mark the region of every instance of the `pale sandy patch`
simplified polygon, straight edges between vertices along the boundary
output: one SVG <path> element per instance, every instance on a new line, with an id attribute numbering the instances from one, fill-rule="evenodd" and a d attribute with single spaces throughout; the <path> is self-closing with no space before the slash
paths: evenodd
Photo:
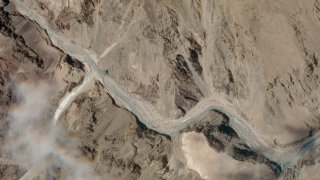
<path id="1" fill-rule="evenodd" d="M 202 178 L 210 180 L 219 179 L 270 179 L 274 178 L 273 173 L 270 168 L 265 165 L 256 165 L 251 163 L 238 161 L 233 159 L 224 153 L 219 153 L 212 149 L 208 144 L 206 139 L 203 134 L 193 132 L 189 132 L 182 135 L 182 149 L 185 153 L 187 165 L 190 169 L 197 171 Z"/>

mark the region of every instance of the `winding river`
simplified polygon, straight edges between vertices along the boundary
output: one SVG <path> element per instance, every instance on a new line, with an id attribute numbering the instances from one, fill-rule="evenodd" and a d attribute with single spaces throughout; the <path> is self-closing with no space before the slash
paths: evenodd
<path id="1" fill-rule="evenodd" d="M 134 94 L 128 93 L 125 88 L 118 84 L 109 76 L 96 64 L 101 59 L 97 57 L 105 57 L 112 47 L 107 47 L 105 53 L 98 55 L 93 51 L 82 47 L 72 42 L 67 38 L 51 29 L 44 19 L 38 14 L 19 0 L 12 0 L 20 13 L 28 17 L 45 30 L 50 38 L 52 43 L 66 53 L 77 59 L 86 65 L 87 69 L 87 74 L 82 84 L 71 91 L 62 98 L 54 116 L 53 122 L 56 123 L 61 115 L 75 98 L 80 93 L 92 82 L 96 80 L 100 81 L 108 92 L 115 100 L 117 104 L 127 109 L 136 115 L 141 122 L 149 128 L 161 133 L 173 136 L 183 129 L 191 123 L 196 121 L 207 115 L 210 110 L 217 110 L 227 115 L 230 120 L 230 125 L 238 134 L 241 139 L 255 152 L 264 156 L 270 160 L 278 163 L 282 169 L 288 168 L 294 166 L 300 158 L 304 156 L 307 152 L 320 144 L 319 132 L 297 145 L 284 148 L 279 147 L 263 139 L 248 122 L 244 116 L 235 109 L 231 104 L 224 100 L 214 96 L 203 99 L 182 117 L 177 119 L 168 118 L 162 115 L 156 110 L 152 104 L 143 100 Z"/>

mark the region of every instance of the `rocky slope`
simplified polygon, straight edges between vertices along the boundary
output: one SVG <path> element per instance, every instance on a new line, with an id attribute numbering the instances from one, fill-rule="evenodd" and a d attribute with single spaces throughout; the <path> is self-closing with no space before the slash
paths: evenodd
<path id="1" fill-rule="evenodd" d="M 243 112 L 257 130 L 272 142 L 276 139 L 278 143 L 285 144 L 308 135 L 309 131 L 319 127 L 318 119 L 319 115 L 318 102 L 319 82 L 318 78 L 319 74 L 318 62 L 319 56 L 318 40 L 319 18 L 319 2 L 315 0 L 309 0 L 305 2 L 284 0 L 280 1 L 194 1 L 190 2 L 178 1 L 151 1 L 147 0 L 117 1 L 112 2 L 88 0 L 76 1 L 60 1 L 54 2 L 42 0 L 23 2 L 40 14 L 45 18 L 52 28 L 61 33 L 83 47 L 93 49 L 100 56 L 99 65 L 108 71 L 110 75 L 130 91 L 153 103 L 159 112 L 168 116 L 177 117 L 182 115 L 204 97 L 209 97 L 214 94 L 229 100 Z"/>
<path id="2" fill-rule="evenodd" d="M 163 115 L 173 117 L 181 117 L 200 101 L 205 98 L 215 96 L 229 101 L 267 142 L 280 147 L 291 146 L 317 132 L 320 126 L 319 94 L 320 26 L 320 0 L 299 1 L 285 0 L 276 1 L 260 0 L 255 1 L 217 0 L 212 1 L 206 0 L 185 1 L 181 0 L 118 0 L 110 2 L 105 0 L 56 0 L 18 1 L 40 15 L 49 27 L 81 47 L 91 50 L 97 55 L 97 64 L 126 89 L 152 104 Z M 183 144 L 188 133 L 195 132 L 205 137 L 212 152 L 228 156 L 235 160 L 236 167 L 246 165 L 254 167 L 261 166 L 272 169 L 262 176 L 266 179 L 306 179 L 314 177 L 318 153 L 316 149 L 302 158 L 297 165 L 288 169 L 281 169 L 278 164 L 251 150 L 239 137 L 236 131 L 230 127 L 228 118 L 221 113 L 212 111 L 203 119 L 191 124 L 172 138 L 149 129 L 140 122 L 130 111 L 118 106 L 99 82 L 95 81 L 73 101 L 60 118 L 59 123 L 66 135 L 79 143 L 76 148 L 99 179 L 202 179 L 200 170 L 191 168 Z M 39 83 L 44 82 L 49 83 L 58 93 L 51 95 L 47 116 L 51 116 L 63 97 L 83 82 L 88 71 L 85 65 L 52 43 L 46 31 L 28 16 L 21 14 L 12 1 L 2 0 L 0 6 L 0 147 L 5 146 L 9 133 L 13 128 L 12 112 L 23 103 L 17 87 L 20 83 L 27 82 Z M 13 156 L 6 150 L 1 148 L 0 177 L 16 179 L 32 171 L 15 161 Z M 63 179 L 73 177 L 63 163 L 45 170 L 37 168 L 40 173 L 29 173 L 35 178 L 57 178 Z M 51 118 L 45 117 L 46 123 Z"/>
<path id="3" fill-rule="evenodd" d="M 177 164 L 181 161 L 174 156 L 172 146 L 177 146 L 175 142 L 169 137 L 150 130 L 138 121 L 135 116 L 126 110 L 116 106 L 113 101 L 101 85 L 95 84 L 92 89 L 78 97 L 65 113 L 62 118 L 68 125 L 69 132 L 72 132 L 73 136 L 82 141 L 81 150 L 85 156 L 92 160 L 92 163 L 96 164 L 96 171 L 102 178 L 113 179 L 183 179 L 187 177 L 195 177 L 199 178 L 196 173 L 189 170 L 184 167 L 176 167 L 168 164 Z M 184 174 L 178 174 L 177 171 L 184 171 Z"/>

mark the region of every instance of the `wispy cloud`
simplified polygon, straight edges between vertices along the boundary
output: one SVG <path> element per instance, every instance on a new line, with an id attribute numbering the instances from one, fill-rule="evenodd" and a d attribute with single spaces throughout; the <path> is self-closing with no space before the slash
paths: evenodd
<path id="1" fill-rule="evenodd" d="M 35 171 L 29 171 L 28 176 L 42 177 L 55 176 L 55 174 L 52 174 L 54 168 L 59 167 L 63 169 L 59 174 L 62 172 L 63 179 L 97 179 L 97 177 L 92 170 L 91 163 L 84 158 L 78 148 L 79 143 L 70 137 L 66 131 L 61 127 L 52 125 L 51 121 L 53 113 L 53 106 L 51 105 L 52 99 L 56 94 L 56 90 L 51 84 L 44 81 L 34 83 L 26 82 L 18 84 L 16 91 L 20 104 L 12 108 L 9 113 L 10 128 L 6 140 L 4 149 L 11 154 L 15 161 L 20 165 L 26 169 L 32 169 L 39 168 Z M 42 172 L 39 174 L 34 172 Z"/>

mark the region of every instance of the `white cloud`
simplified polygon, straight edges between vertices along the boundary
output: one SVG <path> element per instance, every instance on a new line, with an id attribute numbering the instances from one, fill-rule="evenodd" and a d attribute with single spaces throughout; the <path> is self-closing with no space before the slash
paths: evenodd
<path id="1" fill-rule="evenodd" d="M 64 179 L 95 179 L 95 176 L 92 170 L 90 163 L 82 157 L 77 147 L 79 144 L 69 136 L 63 129 L 58 126 L 53 126 L 51 122 L 52 108 L 50 103 L 52 99 L 56 94 L 54 87 L 48 83 L 42 81 L 35 84 L 33 83 L 21 83 L 17 85 L 17 89 L 16 91 L 20 102 L 19 105 L 11 109 L 9 113 L 10 128 L 4 149 L 13 156 L 13 157 L 18 164 L 27 169 L 34 168 L 42 168 L 40 172 L 45 173 L 47 170 L 47 174 L 40 174 L 40 176 L 48 176 L 51 168 L 63 166 L 63 169 L 67 170 Z"/>

